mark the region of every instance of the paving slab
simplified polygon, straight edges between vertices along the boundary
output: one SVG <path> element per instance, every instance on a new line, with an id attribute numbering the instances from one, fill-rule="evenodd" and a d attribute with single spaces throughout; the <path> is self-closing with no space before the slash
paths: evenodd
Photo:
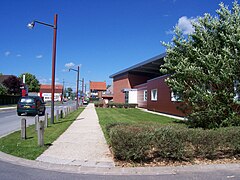
<path id="1" fill-rule="evenodd" d="M 57 164 L 63 164 L 79 166 L 94 167 L 113 167 L 115 166 L 112 155 L 109 149 L 100 126 L 98 117 L 95 109 L 94 104 L 90 103 L 64 133 L 41 155 L 36 159 L 39 161 Z"/>

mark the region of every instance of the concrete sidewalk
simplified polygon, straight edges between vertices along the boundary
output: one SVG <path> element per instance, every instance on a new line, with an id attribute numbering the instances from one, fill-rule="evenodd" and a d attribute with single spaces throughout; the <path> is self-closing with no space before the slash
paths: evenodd
<path id="1" fill-rule="evenodd" d="M 51 146 L 40 156 L 36 159 L 39 161 L 57 164 L 73 165 L 91 167 L 114 167 L 114 161 L 107 144 L 100 126 L 97 114 L 95 110 L 94 104 L 89 104 L 84 110 L 65 132 L 55 141 L 54 141 L 52 146 Z"/>

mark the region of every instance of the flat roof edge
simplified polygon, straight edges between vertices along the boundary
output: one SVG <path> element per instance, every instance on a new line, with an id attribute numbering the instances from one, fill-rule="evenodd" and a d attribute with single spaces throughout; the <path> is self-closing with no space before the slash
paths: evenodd
<path id="1" fill-rule="evenodd" d="M 160 59 L 166 56 L 166 52 L 165 52 L 161 54 L 153 57 L 149 59 L 135 65 L 131 66 L 130 67 L 120 71 L 109 76 L 110 78 L 114 78 L 114 77 L 119 75 L 122 74 L 123 74 L 133 69 L 141 66 L 154 61 L 158 59 Z"/>

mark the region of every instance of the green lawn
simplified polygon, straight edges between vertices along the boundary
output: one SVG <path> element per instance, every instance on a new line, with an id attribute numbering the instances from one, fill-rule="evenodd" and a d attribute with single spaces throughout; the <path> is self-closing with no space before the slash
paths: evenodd
<path id="1" fill-rule="evenodd" d="M 59 121 L 52 125 L 50 123 L 48 128 L 45 128 L 44 135 L 44 147 L 39 147 L 37 143 L 37 133 L 35 130 L 35 125 L 32 125 L 27 128 L 27 139 L 22 141 L 21 136 L 21 132 L 17 131 L 7 136 L 0 139 L 0 151 L 16 156 L 24 158 L 33 160 L 37 158 L 40 155 L 62 134 L 71 124 L 78 116 L 83 110 L 83 108 L 79 108 L 78 110 L 71 113 L 64 118 L 59 120 Z"/>
<path id="2" fill-rule="evenodd" d="M 181 123 L 176 123 L 182 121 L 175 119 L 159 115 L 144 112 L 138 109 L 134 109 L 116 108 L 96 108 L 96 109 L 102 129 L 107 140 L 108 141 L 109 141 L 106 128 L 111 124 L 116 123 L 120 123 L 139 124 L 155 125 L 157 126 L 170 123 L 173 124 L 183 124 Z"/>

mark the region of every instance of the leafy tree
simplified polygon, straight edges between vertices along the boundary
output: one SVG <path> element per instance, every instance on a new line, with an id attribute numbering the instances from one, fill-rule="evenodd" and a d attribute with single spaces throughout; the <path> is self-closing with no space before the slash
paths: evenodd
<path id="1" fill-rule="evenodd" d="M 240 9 L 239 5 L 235 0 L 231 11 L 222 3 L 219 5 L 220 9 L 216 11 L 218 16 L 213 17 L 209 14 L 205 14 L 204 17 L 200 17 L 196 22 L 192 22 L 196 32 L 186 36 L 177 26 L 175 29 L 175 35 L 172 43 L 163 43 L 167 48 L 167 54 L 165 58 L 165 64 L 161 66 L 161 71 L 170 75 L 166 82 L 174 92 L 181 94 L 181 98 L 186 103 L 182 110 L 187 113 L 190 125 L 194 127 L 213 128 L 224 126 L 236 125 L 240 125 L 238 106 L 234 100 L 237 92 L 234 83 L 240 81 Z"/>
<path id="2" fill-rule="evenodd" d="M 68 87 L 66 92 L 68 93 L 68 97 L 71 97 L 72 95 L 72 91 L 73 91 L 71 87 Z"/>
<path id="3" fill-rule="evenodd" d="M 4 95 L 7 94 L 8 89 L 2 84 L 0 82 L 0 95 Z"/>
<path id="4" fill-rule="evenodd" d="M 4 80 L 2 84 L 7 88 L 7 92 L 10 94 L 14 94 L 15 95 L 20 94 L 20 90 L 21 92 L 20 87 L 21 83 L 20 79 L 15 76 L 11 75 L 13 76 L 10 76 L 6 79 Z"/>
<path id="5" fill-rule="evenodd" d="M 23 75 L 25 75 L 25 84 L 27 84 L 29 92 L 39 92 L 40 90 L 40 84 L 35 75 L 33 75 L 29 73 L 24 73 L 20 75 L 19 78 L 23 79 Z"/>

